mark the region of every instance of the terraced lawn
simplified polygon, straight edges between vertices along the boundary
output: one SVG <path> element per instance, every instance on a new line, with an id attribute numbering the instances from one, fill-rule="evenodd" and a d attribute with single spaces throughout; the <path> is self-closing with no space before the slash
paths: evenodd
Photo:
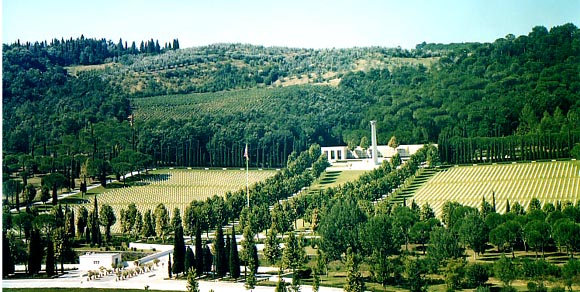
<path id="1" fill-rule="evenodd" d="M 580 163 L 576 161 L 553 161 L 551 162 L 541 162 L 487 165 L 463 166 L 453 167 L 439 172 L 423 185 L 415 194 L 413 198 L 418 205 L 428 202 L 434 210 L 437 216 L 440 216 L 443 204 L 448 201 L 455 201 L 465 205 L 479 208 L 484 196 L 488 202 L 492 202 L 492 194 L 495 194 L 497 212 L 505 212 L 508 199 L 511 206 L 517 201 L 526 208 L 532 198 L 538 198 L 542 204 L 549 202 L 555 203 L 559 201 L 563 203 L 568 202 L 576 203 L 580 198 Z"/>

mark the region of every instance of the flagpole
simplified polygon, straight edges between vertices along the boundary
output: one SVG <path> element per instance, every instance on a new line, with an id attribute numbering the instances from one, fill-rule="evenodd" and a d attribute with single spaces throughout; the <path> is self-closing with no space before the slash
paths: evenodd
<path id="1" fill-rule="evenodd" d="M 246 185 L 247 201 L 247 205 L 248 209 L 250 207 L 249 200 L 249 158 L 248 149 L 248 145 L 246 144 L 244 155 L 246 159 Z"/>

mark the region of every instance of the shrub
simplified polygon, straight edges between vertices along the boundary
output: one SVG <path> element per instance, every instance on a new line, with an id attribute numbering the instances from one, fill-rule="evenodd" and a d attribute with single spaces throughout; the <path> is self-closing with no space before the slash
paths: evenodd
<path id="1" fill-rule="evenodd" d="M 565 292 L 565 288 L 561 286 L 556 286 L 554 287 L 553 287 L 549 290 L 552 292 Z"/>
<path id="2" fill-rule="evenodd" d="M 490 292 L 490 288 L 487 286 L 478 286 L 475 290 L 475 292 Z"/>
<path id="3" fill-rule="evenodd" d="M 528 291 L 531 292 L 548 292 L 548 291 L 547 287 L 542 283 L 544 282 L 535 283 L 537 282 L 528 282 L 527 285 Z"/>
<path id="4" fill-rule="evenodd" d="M 518 266 L 514 264 L 512 260 L 505 257 L 505 255 L 502 255 L 501 258 L 494 263 L 494 273 L 496 278 L 503 282 L 505 288 L 511 288 L 511 282 L 517 278 L 518 272 Z"/>
<path id="5" fill-rule="evenodd" d="M 542 278 L 549 276 L 553 276 L 558 277 L 560 273 L 560 268 L 555 265 L 550 263 L 543 259 L 534 260 L 528 259 L 522 259 L 522 270 L 524 277 L 531 279 L 535 279 Z"/>
<path id="6" fill-rule="evenodd" d="M 465 274 L 465 260 L 461 259 L 454 260 L 449 260 L 446 268 L 445 277 L 445 281 L 448 291 L 450 290 L 452 291 L 460 288 Z"/>
<path id="7" fill-rule="evenodd" d="M 479 264 L 471 264 L 466 267 L 465 276 L 465 284 L 467 288 L 473 288 L 482 286 L 488 281 L 489 277 L 489 272 L 486 266 Z"/>

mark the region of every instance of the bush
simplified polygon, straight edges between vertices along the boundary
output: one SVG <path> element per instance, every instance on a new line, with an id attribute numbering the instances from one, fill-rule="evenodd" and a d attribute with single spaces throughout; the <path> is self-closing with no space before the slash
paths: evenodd
<path id="1" fill-rule="evenodd" d="M 503 284 L 505 288 L 511 288 L 511 282 L 517 278 L 518 274 L 518 267 L 512 260 L 505 257 L 505 255 L 502 255 L 499 260 L 494 263 L 494 273 L 496 278 L 500 280 Z"/>
<path id="2" fill-rule="evenodd" d="M 522 270 L 524 277 L 531 279 L 544 278 L 542 277 L 552 276 L 559 277 L 560 273 L 560 268 L 555 265 L 550 263 L 543 259 L 534 260 L 528 259 L 522 259 Z"/>
<path id="3" fill-rule="evenodd" d="M 554 287 L 553 287 L 549 290 L 552 292 L 565 292 L 565 288 L 561 286 L 556 286 Z"/>
<path id="4" fill-rule="evenodd" d="M 455 260 L 449 260 L 446 269 L 445 274 L 445 282 L 447 286 L 447 291 L 452 290 L 460 289 L 465 273 L 465 261 L 462 259 Z"/>
<path id="5" fill-rule="evenodd" d="M 475 292 L 490 292 L 490 288 L 487 286 L 478 286 L 475 290 Z"/>
<path id="6" fill-rule="evenodd" d="M 544 282 L 535 283 L 537 282 L 528 282 L 527 285 L 528 291 L 531 292 L 548 292 L 548 291 L 547 287 L 542 283 Z"/>
<path id="7" fill-rule="evenodd" d="M 486 266 L 479 264 L 471 264 L 466 267 L 465 276 L 465 284 L 467 288 L 471 288 L 480 287 L 484 285 L 488 281 L 489 277 L 489 272 Z"/>

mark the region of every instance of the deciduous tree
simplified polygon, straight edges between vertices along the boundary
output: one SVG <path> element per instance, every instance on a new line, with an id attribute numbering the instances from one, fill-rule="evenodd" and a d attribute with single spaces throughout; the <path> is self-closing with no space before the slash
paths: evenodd
<path id="1" fill-rule="evenodd" d="M 111 239 L 111 226 L 115 224 L 116 222 L 116 217 L 114 212 L 111 206 L 107 204 L 104 204 L 101 208 L 99 216 L 99 224 L 105 227 L 105 236 L 107 243 L 109 243 Z"/>

